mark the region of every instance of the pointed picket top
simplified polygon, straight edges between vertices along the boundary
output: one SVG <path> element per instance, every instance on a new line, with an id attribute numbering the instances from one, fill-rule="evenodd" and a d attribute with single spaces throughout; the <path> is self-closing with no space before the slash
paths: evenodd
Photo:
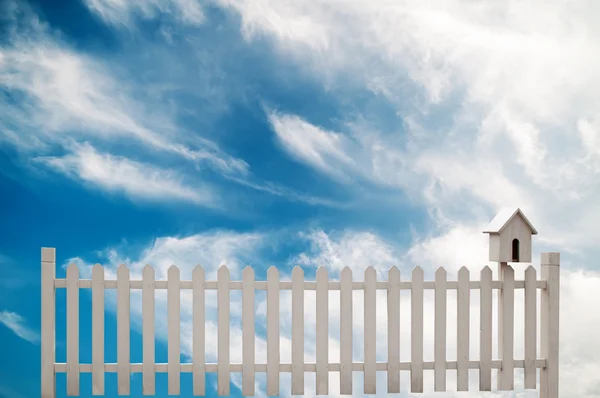
<path id="1" fill-rule="evenodd" d="M 104 275 L 104 268 L 98 263 L 96 263 L 92 268 L 92 277 L 95 275 Z"/>
<path id="2" fill-rule="evenodd" d="M 534 266 L 533 265 L 529 265 L 526 269 L 525 271 L 525 275 L 532 274 L 533 274 L 535 278 L 536 273 L 536 270 Z"/>
<path id="3" fill-rule="evenodd" d="M 469 275 L 470 273 L 467 267 L 464 266 L 459 269 L 458 276 L 461 277 L 461 276 L 464 277 L 469 278 Z"/>
<path id="4" fill-rule="evenodd" d="M 144 266 L 142 272 L 142 276 L 150 277 L 154 277 L 155 273 L 155 271 L 153 267 L 150 265 L 148 264 Z"/>
<path id="5" fill-rule="evenodd" d="M 169 278 L 174 277 L 179 277 L 179 268 L 175 265 L 171 265 L 168 270 L 168 276 Z"/>
<path id="6" fill-rule="evenodd" d="M 391 266 L 388 271 L 388 275 L 389 277 L 398 275 L 399 277 L 400 273 L 400 272 L 397 266 Z"/>
<path id="7" fill-rule="evenodd" d="M 316 277 L 317 279 L 322 278 L 327 278 L 328 276 L 328 271 L 325 266 L 321 266 L 317 268 Z"/>
<path id="8" fill-rule="evenodd" d="M 441 278 L 446 278 L 447 276 L 447 272 L 444 267 L 440 266 L 440 268 L 439 266 L 435 272 L 435 276 Z"/>
<path id="9" fill-rule="evenodd" d="M 292 271 L 292 277 L 303 277 L 304 275 L 304 270 L 299 266 L 294 266 L 294 267 Z"/>
<path id="10" fill-rule="evenodd" d="M 481 279 L 483 279 L 484 275 L 487 276 L 489 275 L 490 279 L 492 275 L 492 271 L 490 267 L 486 265 L 481 271 Z"/>
<path id="11" fill-rule="evenodd" d="M 243 277 L 246 278 L 251 277 L 249 278 L 254 278 L 255 273 L 252 267 L 248 265 L 243 269 L 242 274 Z"/>
<path id="12" fill-rule="evenodd" d="M 79 270 L 77 264 L 73 263 L 70 263 L 67 268 L 67 276 L 78 277 L 79 273 Z"/>
<path id="13" fill-rule="evenodd" d="M 367 277 L 376 278 L 377 274 L 377 273 L 374 267 L 372 266 L 368 266 L 365 270 L 365 280 Z"/>
<path id="14" fill-rule="evenodd" d="M 424 275 L 424 271 L 423 270 L 420 266 L 417 266 L 413 269 L 412 274 L 413 279 L 416 277 L 418 277 L 422 279 Z"/>
<path id="15" fill-rule="evenodd" d="M 279 273 L 278 269 L 274 266 L 270 266 L 267 271 L 267 277 L 273 278 L 277 278 L 279 277 Z"/>
<path id="16" fill-rule="evenodd" d="M 129 273 L 129 270 L 126 264 L 122 263 L 123 264 L 120 264 L 117 270 L 117 276 L 121 275 L 125 276 L 126 274 L 128 277 Z"/>
<path id="17" fill-rule="evenodd" d="M 340 274 L 342 278 L 344 275 L 348 275 L 346 276 L 352 278 L 352 271 L 350 267 L 348 266 L 344 266 Z"/>
<path id="18" fill-rule="evenodd" d="M 229 278 L 230 274 L 230 269 L 229 271 L 228 267 L 224 264 L 219 267 L 217 272 L 218 276 L 219 279 L 225 277 Z"/>
<path id="19" fill-rule="evenodd" d="M 205 270 L 203 268 L 200 264 L 198 264 L 193 268 L 192 272 L 192 276 L 193 278 L 196 277 L 196 278 L 200 277 L 204 278 L 205 274 Z"/>

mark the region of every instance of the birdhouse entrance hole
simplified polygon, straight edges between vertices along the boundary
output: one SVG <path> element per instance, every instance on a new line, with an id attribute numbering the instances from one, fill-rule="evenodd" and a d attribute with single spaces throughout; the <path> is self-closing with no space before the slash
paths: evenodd
<path id="1" fill-rule="evenodd" d="M 512 244 L 512 261 L 515 262 L 519 262 L 519 240 L 517 239 L 513 239 Z"/>

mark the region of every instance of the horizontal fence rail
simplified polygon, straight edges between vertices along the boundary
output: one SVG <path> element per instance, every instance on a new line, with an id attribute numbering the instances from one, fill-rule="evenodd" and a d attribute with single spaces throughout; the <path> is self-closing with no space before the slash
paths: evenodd
<path id="1" fill-rule="evenodd" d="M 142 373 L 143 395 L 155 395 L 155 372 L 166 372 L 168 376 L 168 394 L 180 394 L 180 373 L 193 373 L 193 395 L 206 395 L 206 373 L 217 373 L 217 395 L 230 395 L 231 373 L 242 372 L 241 390 L 244 396 L 255 396 L 255 372 L 266 372 L 266 392 L 268 396 L 279 395 L 279 373 L 291 372 L 291 394 L 304 395 L 304 373 L 316 372 L 316 394 L 329 394 L 329 372 L 340 372 L 340 394 L 352 394 L 352 372 L 364 372 L 364 394 L 376 394 L 376 371 L 387 372 L 387 393 L 400 393 L 400 371 L 410 372 L 410 392 L 422 393 L 424 370 L 434 370 L 434 391 L 446 391 L 446 370 L 456 370 L 457 391 L 469 390 L 469 369 L 479 369 L 479 391 L 492 391 L 492 370 L 498 370 L 498 390 L 514 390 L 514 368 L 524 368 L 525 389 L 536 389 L 536 372 L 540 369 L 540 392 L 542 397 L 557 397 L 558 359 L 558 314 L 559 262 L 557 253 L 543 253 L 542 258 L 542 278 L 538 281 L 535 267 L 528 266 L 524 280 L 515 280 L 513 267 L 503 264 L 500 280 L 492 280 L 492 270 L 488 267 L 482 268 L 479 280 L 472 282 L 468 268 L 460 268 L 456 281 L 449 281 L 443 267 L 436 270 L 434 281 L 424 281 L 424 271 L 418 266 L 411 272 L 411 281 L 401 281 L 399 268 L 393 267 L 388 271 L 388 281 L 378 281 L 374 267 L 365 268 L 363 282 L 353 281 L 352 270 L 347 267 L 340 272 L 340 281 L 331 281 L 324 266 L 317 269 L 315 281 L 304 281 L 304 271 L 298 266 L 292 270 L 291 281 L 281 281 L 276 267 L 269 268 L 266 281 L 256 281 L 254 270 L 247 266 L 242 273 L 242 281 L 231 281 L 229 268 L 222 266 L 218 269 L 216 281 L 206 281 L 203 267 L 195 266 L 191 281 L 180 280 L 180 270 L 175 265 L 169 268 L 166 281 L 155 281 L 155 270 L 150 266 L 143 267 L 142 280 L 132 280 L 125 264 L 118 267 L 116 280 L 106 280 L 103 267 L 98 264 L 92 268 L 92 279 L 79 279 L 79 268 L 74 264 L 68 265 L 65 279 L 55 278 L 55 249 L 43 248 L 42 256 L 42 397 L 55 398 L 55 373 L 67 373 L 67 395 L 80 395 L 80 373 L 92 373 L 92 394 L 104 395 L 104 373 L 117 373 L 118 395 L 130 395 L 130 373 Z M 79 364 L 79 289 L 92 289 L 92 364 Z M 117 313 L 117 363 L 104 363 L 104 295 L 106 289 L 116 289 Z M 167 290 L 168 363 L 155 363 L 155 290 Z M 192 363 L 180 363 L 180 294 L 181 290 L 192 290 L 193 344 Z M 143 363 L 130 363 L 130 290 L 142 290 L 142 319 Z M 242 290 L 242 363 L 230 363 L 230 294 L 232 290 Z M 307 364 L 304 359 L 304 291 L 316 291 L 316 362 Z M 66 363 L 55 363 L 55 288 L 65 288 L 67 297 Z M 206 363 L 205 322 L 206 318 L 205 295 L 206 290 L 216 290 L 218 334 L 217 347 L 217 363 Z M 267 363 L 255 363 L 255 292 L 259 290 L 266 291 L 267 314 L 266 323 Z M 280 294 L 281 290 L 291 290 L 292 350 L 290 363 L 280 363 Z M 328 356 L 329 291 L 340 291 L 340 362 L 331 364 Z M 355 289 L 364 291 L 364 362 L 354 362 L 353 355 L 352 293 Z M 434 361 L 423 361 L 424 293 L 427 289 L 434 290 Z M 400 361 L 400 290 L 410 290 L 410 361 Z M 524 289 L 524 359 L 514 359 L 514 295 L 516 289 Z M 457 361 L 447 361 L 447 299 L 449 290 L 455 290 L 457 301 Z M 479 360 L 472 360 L 470 353 L 470 298 L 472 290 L 478 290 L 480 298 Z M 387 343 L 376 340 L 376 290 L 387 291 Z M 501 293 L 498 311 L 498 358 L 492 358 L 492 297 L 494 289 Z M 540 356 L 537 351 L 537 290 L 541 291 Z M 387 362 L 376 362 L 376 347 L 380 343 L 387 347 Z"/>

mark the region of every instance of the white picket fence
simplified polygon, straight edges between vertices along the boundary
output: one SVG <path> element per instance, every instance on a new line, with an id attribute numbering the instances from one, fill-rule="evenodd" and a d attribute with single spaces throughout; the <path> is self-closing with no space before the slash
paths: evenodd
<path id="1" fill-rule="evenodd" d="M 242 281 L 230 281 L 230 271 L 225 266 L 219 267 L 217 281 L 207 281 L 200 265 L 194 268 L 191 281 L 181 281 L 178 267 L 170 267 L 167 281 L 156 281 L 153 267 L 145 266 L 141 280 L 130 280 L 128 268 L 123 265 L 118 268 L 116 280 L 105 280 L 103 268 L 99 265 L 93 267 L 91 280 L 80 279 L 77 265 L 70 264 L 66 279 L 55 278 L 55 248 L 42 248 L 42 262 L 41 397 L 56 398 L 56 372 L 67 373 L 67 395 L 79 395 L 80 372 L 92 372 L 93 395 L 104 395 L 104 372 L 117 372 L 119 395 L 130 395 L 130 373 L 143 373 L 143 395 L 155 395 L 155 372 L 168 372 L 168 394 L 177 396 L 180 391 L 180 372 L 193 372 L 193 395 L 206 395 L 205 373 L 217 372 L 218 395 L 230 395 L 230 372 L 242 372 L 242 395 L 255 395 L 255 372 L 266 372 L 268 396 L 279 396 L 280 372 L 291 372 L 291 394 L 304 395 L 304 372 L 316 372 L 316 394 L 328 395 L 329 372 L 340 372 L 340 394 L 352 394 L 352 372 L 364 372 L 364 394 L 376 394 L 376 371 L 387 371 L 387 393 L 400 393 L 400 371 L 410 371 L 410 392 L 423 392 L 423 375 L 425 370 L 434 370 L 434 391 L 446 391 L 447 369 L 457 369 L 457 391 L 468 391 L 470 369 L 479 369 L 479 391 L 492 391 L 492 369 L 498 369 L 498 390 L 514 390 L 514 368 L 524 368 L 525 388 L 536 389 L 536 371 L 540 368 L 540 397 L 558 398 L 559 253 L 542 253 L 541 280 L 536 279 L 536 269 L 527 267 L 524 280 L 514 280 L 514 269 L 503 262 L 499 280 L 493 280 L 490 267 L 482 269 L 479 280 L 471 280 L 467 268 L 460 269 L 457 281 L 448 281 L 444 268 L 437 269 L 434 281 L 425 281 L 422 268 L 413 269 L 411 281 L 400 280 L 400 271 L 394 267 L 389 270 L 387 281 L 378 281 L 374 267 L 366 268 L 362 282 L 354 281 L 350 268 L 342 269 L 340 281 L 329 281 L 326 268 L 317 269 L 316 281 L 305 281 L 303 269 L 293 268 L 291 281 L 280 281 L 278 269 L 271 267 L 267 273 L 267 281 L 256 281 L 253 269 L 248 267 L 243 270 Z M 79 364 L 79 291 L 83 288 L 92 288 L 92 364 Z M 104 299 L 105 289 L 117 289 L 117 364 L 104 363 Z M 156 289 L 166 289 L 168 301 L 168 363 L 155 363 L 155 293 Z M 180 363 L 180 291 L 192 289 L 193 293 L 193 363 Z M 217 290 L 218 311 L 218 363 L 205 363 L 205 290 Z M 142 290 L 143 363 L 130 363 L 130 292 L 134 289 Z M 255 363 L 255 327 L 254 298 L 256 290 L 267 290 L 267 363 Z M 230 290 L 242 290 L 242 364 L 230 363 Z M 292 363 L 280 363 L 280 290 L 292 290 Z M 304 290 L 316 291 L 316 363 L 304 363 Z M 66 363 L 55 363 L 55 288 L 66 288 L 67 308 Z M 328 356 L 328 291 L 340 291 L 340 363 L 330 363 Z M 353 362 L 352 290 L 364 290 L 364 363 Z M 424 292 L 427 288 L 435 291 L 434 362 L 423 361 L 423 320 Z M 400 290 L 411 290 L 411 335 L 410 362 L 400 362 Z M 524 289 L 525 321 L 524 359 L 514 359 L 514 289 Z M 457 290 L 457 362 L 446 359 L 447 323 L 447 290 Z M 470 359 L 470 293 L 472 289 L 480 291 L 480 354 L 477 360 Z M 378 289 L 387 290 L 388 342 L 376 341 L 376 293 Z M 499 359 L 492 358 L 492 290 L 501 292 L 498 313 Z M 537 289 L 541 290 L 540 356 L 537 353 Z M 376 362 L 376 344 L 387 344 L 388 362 Z"/>

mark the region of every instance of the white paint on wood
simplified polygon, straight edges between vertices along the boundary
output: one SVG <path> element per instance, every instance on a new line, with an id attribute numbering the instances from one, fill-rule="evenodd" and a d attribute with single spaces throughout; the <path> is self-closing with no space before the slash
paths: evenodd
<path id="1" fill-rule="evenodd" d="M 229 366 L 230 360 L 230 354 L 229 350 L 230 340 L 230 292 L 229 288 L 230 278 L 230 273 L 228 268 L 223 265 L 218 269 L 218 289 L 217 294 L 218 316 L 218 388 L 218 396 L 230 395 L 230 370 Z"/>
<path id="2" fill-rule="evenodd" d="M 364 299 L 364 389 L 365 394 L 376 394 L 376 302 L 376 270 L 370 265 L 365 271 L 364 278 L 365 282 Z"/>
<path id="3" fill-rule="evenodd" d="M 388 368 L 387 372 L 388 388 L 388 393 L 400 393 L 400 371 L 399 367 L 400 359 L 399 355 L 400 353 L 400 290 L 399 286 L 400 282 L 400 271 L 394 266 L 389 269 L 388 274 L 387 304 L 388 318 Z"/>
<path id="4" fill-rule="evenodd" d="M 56 299 L 55 290 L 56 262 L 55 253 L 55 248 L 41 248 L 41 329 L 40 333 L 41 341 L 41 398 L 56 398 L 56 388 L 55 383 L 56 379 L 54 366 L 55 362 Z"/>
<path id="5" fill-rule="evenodd" d="M 205 270 L 198 264 L 192 272 L 193 294 L 193 393 L 197 396 L 204 396 L 206 379 L 205 374 L 205 364 L 206 360 L 205 351 L 205 292 L 204 288 L 205 280 Z"/>
<path id="6" fill-rule="evenodd" d="M 143 285 L 142 292 L 142 321 L 143 355 L 143 366 L 142 389 L 143 395 L 155 395 L 155 372 L 154 368 L 155 358 L 155 291 L 154 287 L 155 283 L 155 270 L 150 265 L 146 265 L 143 269 L 142 274 Z"/>
<path id="7" fill-rule="evenodd" d="M 179 269 L 173 264 L 168 270 L 168 290 L 167 294 L 168 314 L 168 395 L 180 395 L 180 302 L 180 288 L 179 290 L 180 273 Z"/>
<path id="8" fill-rule="evenodd" d="M 415 267 L 412 273 L 411 308 L 411 392 L 415 393 L 419 393 L 423 392 L 423 308 L 424 304 L 423 295 L 423 285 L 424 275 L 423 270 L 419 267 Z"/>
<path id="9" fill-rule="evenodd" d="M 279 273 L 276 267 L 271 266 L 267 272 L 267 395 L 272 396 L 279 396 L 279 379 L 280 347 L 280 334 L 279 323 L 280 318 L 279 303 Z"/>
<path id="10" fill-rule="evenodd" d="M 535 286 L 536 278 L 536 271 L 534 267 L 530 265 L 525 272 L 525 311 L 524 315 L 525 331 L 525 355 L 524 359 L 525 363 L 524 374 L 524 387 L 527 389 L 536 389 L 536 370 L 535 363 L 537 352 L 537 343 L 536 339 L 537 327 L 537 314 L 536 310 L 537 304 L 537 290 Z"/>
<path id="11" fill-rule="evenodd" d="M 66 290 L 67 312 L 67 322 L 66 339 L 67 345 L 66 349 L 67 363 L 67 396 L 75 396 L 79 395 L 79 381 L 80 377 L 79 370 L 79 291 L 78 284 L 79 272 L 76 264 L 72 263 L 67 267 L 67 286 Z"/>
<path id="12" fill-rule="evenodd" d="M 121 264 L 118 268 L 117 273 L 117 365 L 118 395 L 130 395 L 130 307 L 129 270 L 125 264 Z"/>
<path id="13" fill-rule="evenodd" d="M 486 265 L 481 272 L 480 281 L 481 285 L 480 294 L 480 357 L 479 386 L 479 391 L 491 391 L 491 374 L 492 352 L 492 270 Z"/>
<path id="14" fill-rule="evenodd" d="M 340 283 L 340 393 L 344 395 L 352 395 L 352 390 L 353 349 L 352 342 L 353 319 L 352 314 L 352 270 L 347 266 L 341 270 Z"/>
<path id="15" fill-rule="evenodd" d="M 457 370 L 457 391 L 468 391 L 469 338 L 470 326 L 470 317 L 469 315 L 470 307 L 469 270 L 465 267 L 461 267 L 458 274 L 457 307 Z"/>
<path id="16" fill-rule="evenodd" d="M 254 271 L 250 266 L 246 266 L 242 273 L 243 284 L 242 297 L 242 336 L 243 340 L 242 379 L 242 395 L 247 396 L 254 396 L 255 392 L 255 298 L 255 291 L 254 287 L 255 275 Z"/>
<path id="17" fill-rule="evenodd" d="M 329 365 L 328 346 L 328 324 L 329 320 L 328 311 L 328 275 L 326 267 L 319 267 L 316 273 L 316 368 L 316 395 L 328 395 L 329 376 L 328 363 Z"/>
<path id="18" fill-rule="evenodd" d="M 502 367 L 498 375 L 498 390 L 512 390 L 514 387 L 514 271 L 511 266 L 504 264 L 501 267 L 501 278 L 503 281 L 503 287 L 501 291 L 499 326 L 500 331 L 499 338 L 499 357 L 502 361 Z"/>
<path id="19" fill-rule="evenodd" d="M 541 258 L 541 278 L 547 282 L 547 288 L 541 292 L 541 338 L 540 345 L 542 358 L 546 358 L 546 366 L 540 370 L 540 398 L 558 398 L 559 394 L 559 310 L 560 276 L 560 253 L 542 253 Z"/>
<path id="20" fill-rule="evenodd" d="M 104 371 L 104 296 L 104 268 L 99 264 L 95 264 L 92 269 L 92 395 L 104 395 L 104 386 L 105 382 Z"/>
<path id="21" fill-rule="evenodd" d="M 292 272 L 292 395 L 304 395 L 304 286 L 303 282 L 304 276 L 304 272 L 300 266 L 295 266 Z"/>
<path id="22" fill-rule="evenodd" d="M 447 307 L 447 272 L 443 267 L 439 267 L 435 273 L 435 311 L 434 326 L 435 330 L 434 345 L 434 391 L 439 392 L 446 391 L 446 349 Z"/>

